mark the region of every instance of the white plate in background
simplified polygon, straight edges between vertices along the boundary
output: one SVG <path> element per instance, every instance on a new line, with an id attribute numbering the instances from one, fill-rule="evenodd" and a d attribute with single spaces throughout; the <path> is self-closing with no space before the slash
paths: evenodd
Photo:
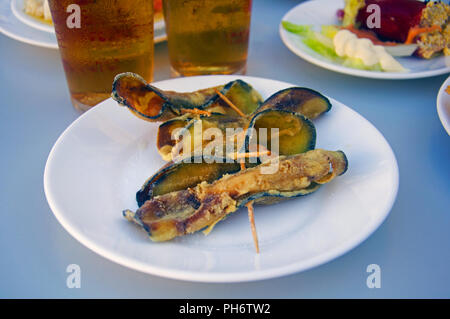
<path id="1" fill-rule="evenodd" d="M 2 0 L 0 3 L 0 31 L 7 36 L 21 42 L 47 48 L 58 49 L 57 42 L 54 32 L 48 32 L 38 28 L 32 23 L 24 23 L 24 20 L 19 18 L 14 13 L 12 7 L 18 4 L 21 1 L 14 1 Z M 34 23 L 44 26 L 48 26 L 38 20 Z"/>
<path id="2" fill-rule="evenodd" d="M 6 0 L 2 0 L 0 3 L 0 32 L 4 33 L 5 35 L 18 41 L 37 46 L 55 49 L 58 49 L 54 28 L 51 26 L 28 15 L 23 11 L 24 5 L 24 0 L 12 0 L 9 2 Z M 165 32 L 165 27 L 164 20 L 162 19 L 154 22 L 154 42 L 157 43 L 167 40 L 167 36 Z"/>
<path id="3" fill-rule="evenodd" d="M 450 135 L 450 94 L 446 93 L 446 88 L 450 86 L 450 77 L 448 77 L 444 83 L 442 85 L 439 91 L 437 98 L 437 109 L 438 115 L 443 126 L 449 135 Z"/>
<path id="4" fill-rule="evenodd" d="M 343 66 L 330 60 L 314 51 L 304 44 L 299 36 L 285 30 L 282 26 L 280 21 L 279 32 L 282 40 L 287 47 L 294 53 L 305 60 L 320 67 L 337 72 L 361 77 L 383 79 L 411 79 L 435 76 L 450 72 L 450 57 L 446 57 L 442 55 L 428 60 L 419 58 L 414 56 L 408 57 L 395 57 L 409 72 L 385 72 L 362 70 Z M 311 25 L 320 31 L 320 25 L 327 25 L 338 24 L 336 10 L 344 8 L 344 1 L 340 0 L 315 0 L 301 3 L 285 14 L 281 21 L 288 21 L 296 24 Z"/>
<path id="5" fill-rule="evenodd" d="M 44 184 L 46 197 L 55 216 L 68 232 L 86 246 L 102 256 L 127 267 L 150 274 L 184 280 L 210 282 L 233 282 L 266 279 L 302 271 L 325 263 L 347 252 L 359 244 L 377 229 L 389 213 L 397 194 L 399 179 L 397 163 L 393 151 L 381 133 L 357 112 L 331 98 L 332 109 L 314 122 L 317 130 L 317 148 L 345 151 L 349 161 L 349 171 L 310 195 L 269 206 L 255 206 L 255 217 L 261 252 L 256 255 L 246 211 L 241 209 L 219 223 L 206 238 L 201 232 L 177 238 L 169 242 L 155 243 L 148 238 L 146 232 L 124 219 L 122 209 L 136 209 L 135 193 L 149 177 L 165 164 L 156 150 L 156 136 L 159 123 L 149 123 L 138 118 L 112 100 L 108 99 L 82 115 L 63 132 L 51 150 L 45 167 Z M 266 98 L 277 91 L 294 85 L 273 80 L 242 76 L 204 76 L 173 79 L 152 84 L 162 89 L 178 91 L 192 91 L 225 83 L 238 78 L 248 82 Z"/>
<path id="6" fill-rule="evenodd" d="M 34 28 L 43 31 L 51 33 L 55 33 L 53 25 L 48 24 L 43 22 L 38 19 L 31 16 L 25 13 L 24 9 L 25 5 L 24 6 L 25 0 L 11 0 L 11 9 L 15 17 L 17 17 L 21 22 Z"/>

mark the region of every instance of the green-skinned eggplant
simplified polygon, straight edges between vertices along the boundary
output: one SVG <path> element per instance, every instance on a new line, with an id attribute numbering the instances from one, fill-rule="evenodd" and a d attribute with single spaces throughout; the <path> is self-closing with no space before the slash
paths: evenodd
<path id="1" fill-rule="evenodd" d="M 331 109 L 332 105 L 328 98 L 316 91 L 308 88 L 298 87 L 291 87 L 277 92 L 264 101 L 264 103 L 254 112 L 257 113 L 269 109 L 283 110 L 295 112 L 301 114 L 309 119 L 314 119 L 327 112 Z"/>
<path id="2" fill-rule="evenodd" d="M 230 152 L 252 152 L 256 150 L 251 148 L 253 142 L 258 142 L 268 149 L 273 150 L 271 140 L 272 136 L 278 135 L 279 149 L 275 151 L 280 155 L 292 155 L 314 149 L 316 140 L 316 131 L 313 123 L 301 114 L 289 111 L 267 109 L 255 114 L 251 118 L 245 117 L 215 114 L 194 119 L 187 122 L 172 120 L 164 123 L 158 132 L 158 139 L 157 144 L 160 155 L 166 160 L 171 160 L 176 156 L 185 155 L 186 150 L 192 153 L 199 151 L 205 152 L 209 155 L 216 155 L 214 145 L 222 149 L 219 156 L 226 155 Z M 174 130 L 169 131 L 166 126 L 173 128 L 176 124 L 180 124 L 175 128 L 182 128 L 179 132 L 180 138 L 174 140 L 174 136 L 168 137 Z M 266 129 L 267 140 L 263 142 L 254 137 L 262 136 L 261 128 Z M 185 128 L 180 127 L 186 122 Z M 271 130 L 278 129 L 278 133 Z M 217 131 L 207 129 L 217 129 Z"/>
<path id="3" fill-rule="evenodd" d="M 309 119 L 298 113 L 290 111 L 273 109 L 267 109 L 258 113 L 252 118 L 246 131 L 244 143 L 244 153 L 253 153 L 258 150 L 258 145 L 263 145 L 266 149 L 277 152 L 280 155 L 290 155 L 299 154 L 314 149 L 316 141 L 316 130 L 314 125 Z M 274 146 L 272 141 L 273 137 L 277 139 L 278 147 Z M 261 129 L 265 130 L 263 135 Z"/>
<path id="4" fill-rule="evenodd" d="M 169 192 L 150 198 L 135 212 L 128 210 L 123 211 L 124 217 L 144 228 L 153 241 L 165 241 L 201 230 L 214 225 L 250 201 L 256 202 L 260 199 L 267 202 L 270 197 L 287 199 L 311 193 L 321 185 L 329 182 L 346 171 L 348 164 L 345 154 L 341 151 L 328 151 L 319 149 L 291 156 L 280 156 L 255 167 L 245 169 L 235 173 L 225 175 L 211 183 L 204 181 L 193 187 Z M 271 174 L 263 174 L 263 170 L 276 162 L 278 166 L 277 171 Z"/>
<path id="5" fill-rule="evenodd" d="M 245 130 L 249 123 L 249 121 L 246 117 L 225 115 L 221 114 L 213 114 L 210 116 L 203 116 L 188 123 L 185 128 L 179 131 L 180 137 L 170 150 L 171 155 L 170 160 L 180 156 L 183 157 L 191 153 L 195 154 L 202 153 L 209 156 L 213 155 L 220 156 L 227 156 L 227 152 L 235 153 L 243 144 L 245 134 Z M 169 150 L 168 145 L 165 150 Z M 160 148 L 160 154 L 163 156 Z M 168 159 L 170 157 L 166 155 Z"/>
<path id="6" fill-rule="evenodd" d="M 212 182 L 220 178 L 224 175 L 234 173 L 240 171 L 240 163 L 229 158 L 212 156 L 211 157 L 203 156 L 192 156 L 177 162 L 171 162 L 167 164 L 147 180 L 141 188 L 136 194 L 136 198 L 139 208 L 146 201 L 156 196 L 193 187 L 204 181 L 208 182 Z"/>
<path id="7" fill-rule="evenodd" d="M 300 120 L 305 123 L 303 133 L 307 133 L 308 129 L 312 135 L 308 144 L 305 136 L 299 139 L 291 138 L 286 138 L 282 144 L 286 145 L 290 145 L 291 151 L 282 151 L 278 154 L 285 155 L 289 155 L 312 149 L 314 148 L 315 138 L 315 132 L 313 124 L 308 119 L 313 119 L 327 112 L 331 109 L 331 103 L 326 97 L 311 89 L 296 87 L 285 89 L 274 94 L 270 97 L 257 109 L 253 113 L 243 117 L 235 115 L 226 115 L 200 116 L 196 118 L 195 124 L 202 120 L 202 127 L 207 128 L 218 127 L 226 137 L 225 127 L 246 129 L 255 125 L 263 127 L 256 122 L 262 123 L 270 114 L 274 115 L 276 112 L 268 112 L 269 110 L 278 111 L 278 119 L 268 124 L 267 129 L 283 126 L 283 117 L 289 118 L 284 112 L 300 114 L 296 117 L 304 117 Z M 159 152 L 164 160 L 172 160 L 171 154 L 174 150 L 173 148 L 177 143 L 166 128 L 167 126 L 164 122 L 159 129 L 157 145 Z M 192 138 L 193 134 L 194 121 L 185 121 L 185 126 L 190 132 Z M 193 141 L 191 143 L 191 150 L 195 149 Z M 293 142 L 301 142 L 301 144 L 290 144 Z M 173 126 L 172 121 L 169 125 Z"/>
<path id="8" fill-rule="evenodd" d="M 132 73 L 121 73 L 115 77 L 112 89 L 112 98 L 117 101 L 120 105 L 126 106 L 133 114 L 147 121 L 154 122 L 163 122 L 185 114 L 190 114 L 195 115 L 204 112 L 212 112 L 231 115 L 237 115 L 238 113 L 227 105 L 227 103 L 219 96 L 218 91 L 234 104 L 243 114 L 251 114 L 259 107 L 262 101 L 260 94 L 247 83 L 241 80 L 232 81 L 226 84 L 199 90 L 193 92 L 185 93 L 161 90 L 147 83 L 143 78 L 136 74 Z"/>
<path id="9" fill-rule="evenodd" d="M 186 114 L 164 122 L 159 126 L 157 134 L 156 142 L 158 151 L 162 158 L 167 161 L 172 161 L 172 149 L 176 144 L 178 140 L 175 136 L 176 129 L 183 129 L 195 120 L 190 114 Z"/>

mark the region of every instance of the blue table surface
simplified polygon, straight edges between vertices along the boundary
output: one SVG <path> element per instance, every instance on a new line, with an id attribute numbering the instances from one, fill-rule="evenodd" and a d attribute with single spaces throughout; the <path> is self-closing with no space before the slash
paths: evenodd
<path id="1" fill-rule="evenodd" d="M 400 170 L 400 186 L 397 199 L 389 216 L 375 233 L 355 249 L 326 264 L 304 272 L 275 279 L 244 283 L 226 284 L 203 284 L 166 279 L 137 272 L 104 259 L 79 243 L 66 232 L 54 217 L 47 203 L 43 189 L 43 173 L 47 157 L 53 144 L 66 127 L 80 115 L 71 106 L 58 51 L 30 46 L 0 35 L 0 140 L 2 152 L 0 158 L 1 183 L 0 204 L 2 215 L 0 226 L 0 297 L 62 298 L 101 297 L 168 298 L 367 298 L 450 297 L 450 138 L 441 125 L 436 110 L 436 95 L 447 75 L 424 79 L 397 81 L 363 79 L 335 73 L 312 65 L 294 55 L 282 43 L 278 33 L 278 25 L 283 15 L 300 1 L 289 0 L 278 1 L 257 0 L 253 2 L 252 24 L 247 74 L 285 81 L 316 89 L 350 106 L 369 120 L 383 133 L 395 152 Z M 166 42 L 155 46 L 155 81 L 171 77 Z M 81 268 L 81 289 L 68 289 L 66 283 L 66 266 L 77 263 Z M 369 289 L 366 284 L 368 264 L 378 264 L 381 268 L 381 289 Z"/>

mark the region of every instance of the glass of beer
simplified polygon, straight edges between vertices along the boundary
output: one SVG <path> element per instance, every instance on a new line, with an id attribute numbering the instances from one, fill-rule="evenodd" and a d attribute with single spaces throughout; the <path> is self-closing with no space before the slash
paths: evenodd
<path id="1" fill-rule="evenodd" d="M 73 105 L 77 110 L 84 111 L 110 97 L 113 79 L 118 73 L 127 72 L 134 72 L 140 74 L 146 81 L 151 82 L 153 74 L 153 0 L 49 0 L 49 4 L 55 29 L 63 65 Z"/>
<path id="2" fill-rule="evenodd" d="M 223 74 L 244 73 L 246 65 L 251 15 L 251 0 L 163 0 L 163 10 L 168 38 L 168 48 L 173 74 L 185 76 L 209 74 Z"/>

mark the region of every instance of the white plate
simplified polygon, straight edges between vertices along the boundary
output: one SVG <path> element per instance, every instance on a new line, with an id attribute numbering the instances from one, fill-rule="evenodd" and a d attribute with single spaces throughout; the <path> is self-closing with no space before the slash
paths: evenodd
<path id="1" fill-rule="evenodd" d="M 437 111 L 441 122 L 443 126 L 449 135 L 450 135 L 450 94 L 446 93 L 445 91 L 448 86 L 450 86 L 450 77 L 447 78 L 447 79 L 442 85 L 439 91 L 437 98 Z"/>
<path id="2" fill-rule="evenodd" d="M 384 79 L 410 79 L 428 77 L 444 74 L 450 72 L 450 57 L 441 56 L 428 60 L 422 59 L 415 57 L 407 57 L 395 58 L 409 71 L 404 73 L 384 72 L 362 70 L 346 67 L 333 62 L 312 50 L 304 44 L 299 36 L 284 30 L 280 23 L 279 30 L 282 40 L 287 47 L 294 53 L 309 62 L 324 68 L 341 73 L 362 77 Z M 321 25 L 339 24 L 336 15 L 336 11 L 344 7 L 344 1 L 330 0 L 315 0 L 301 3 L 289 11 L 282 19 L 282 21 L 288 21 L 297 24 L 313 25 L 319 31 Z"/>
<path id="3" fill-rule="evenodd" d="M 37 20 L 33 22 L 31 17 L 28 19 L 25 14 L 21 15 L 22 11 L 16 9 L 21 1 L 14 1 L 2 0 L 0 3 L 0 32 L 4 33 L 7 36 L 19 41 L 29 44 L 42 47 L 57 49 L 57 41 L 54 32 L 48 32 L 36 27 L 38 25 L 49 27 L 49 26 Z"/>
<path id="4" fill-rule="evenodd" d="M 49 48 L 56 49 L 58 48 L 55 32 L 53 27 L 38 20 L 24 13 L 24 0 L 12 0 L 9 4 L 7 0 L 2 0 L 0 3 L 0 32 L 16 40 L 33 45 Z M 167 36 L 165 32 L 165 26 L 163 18 L 162 20 L 156 21 L 154 25 L 154 42 L 157 43 L 167 40 Z"/>
<path id="5" fill-rule="evenodd" d="M 22 22 L 36 29 L 51 33 L 55 33 L 54 28 L 53 26 L 45 23 L 25 13 L 24 9 L 25 5 L 24 4 L 25 0 L 12 0 L 11 3 L 11 9 L 14 15 Z"/>
<path id="6" fill-rule="evenodd" d="M 286 275 L 320 265 L 345 253 L 366 239 L 386 218 L 396 197 L 398 186 L 398 166 L 392 150 L 380 132 L 360 115 L 348 107 L 334 100 L 332 111 L 315 121 L 318 135 L 317 147 L 333 150 L 343 149 L 349 158 L 349 171 L 311 195 L 271 206 L 257 206 L 255 215 L 261 251 L 258 256 L 255 252 L 246 211 L 241 210 L 218 224 L 207 238 L 200 232 L 163 243 L 152 243 L 146 233 L 121 217 L 124 208 L 136 209 L 135 194 L 147 178 L 165 164 L 156 151 L 155 141 L 158 125 L 138 119 L 127 110 L 109 99 L 84 114 L 66 129 L 56 142 L 49 155 L 44 174 L 44 185 L 46 197 L 55 216 L 67 231 L 82 243 L 99 254 L 122 265 L 151 274 L 190 281 L 221 282 L 251 281 Z M 179 91 L 191 91 L 221 84 L 240 78 L 254 86 L 266 98 L 276 91 L 295 85 L 272 80 L 242 76 L 205 76 L 180 78 L 154 83 L 158 88 Z"/>

